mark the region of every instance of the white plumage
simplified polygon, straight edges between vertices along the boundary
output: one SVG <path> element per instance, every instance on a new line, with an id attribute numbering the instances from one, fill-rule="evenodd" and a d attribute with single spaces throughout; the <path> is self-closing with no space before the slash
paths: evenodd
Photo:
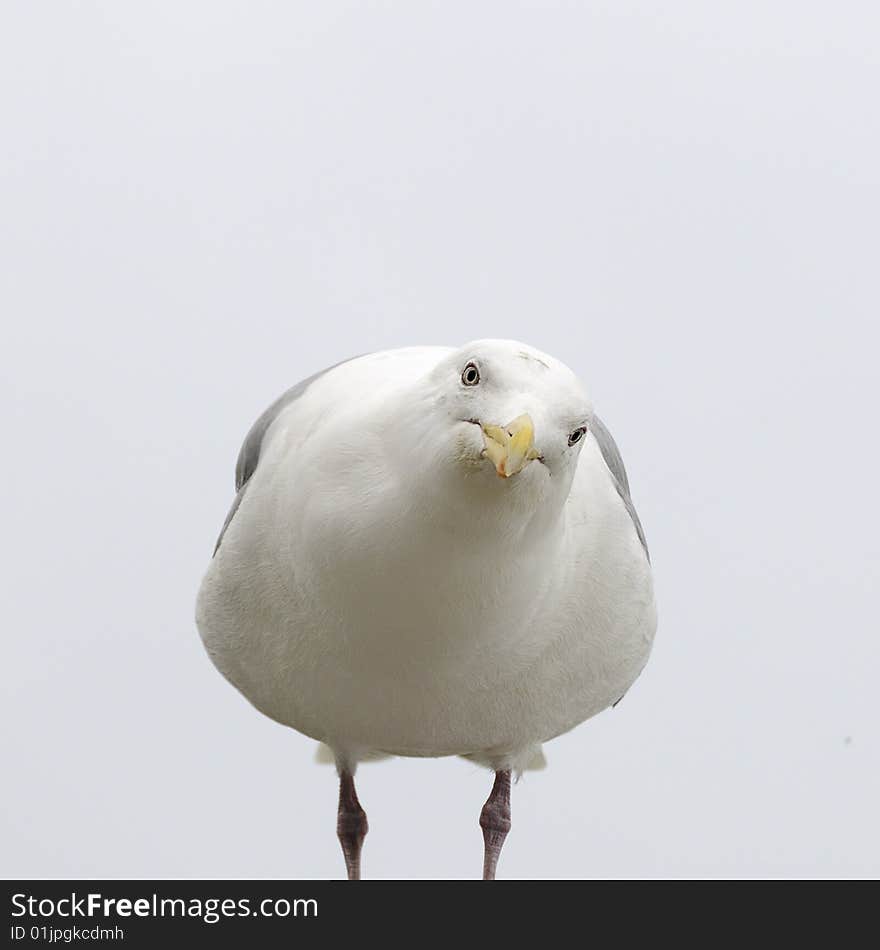
<path id="1" fill-rule="evenodd" d="M 629 688 L 647 661 L 656 625 L 651 571 L 617 451 L 572 371 L 548 355 L 512 341 L 477 341 L 460 349 L 421 347 L 374 353 L 336 366 L 281 400 L 250 435 L 239 463 L 241 491 L 199 593 L 196 621 L 207 650 L 219 670 L 264 714 L 330 746 L 341 770 L 353 771 L 358 761 L 379 754 L 414 756 L 464 755 L 496 770 L 525 768 L 540 755 L 541 744 L 610 706 Z"/>

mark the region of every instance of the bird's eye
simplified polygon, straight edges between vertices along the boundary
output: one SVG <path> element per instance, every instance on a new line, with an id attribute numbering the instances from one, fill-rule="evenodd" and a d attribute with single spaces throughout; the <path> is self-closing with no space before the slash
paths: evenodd
<path id="1" fill-rule="evenodd" d="M 473 362 L 469 362 L 465 367 L 462 373 L 461 378 L 462 384 L 466 386 L 476 386 L 480 381 L 480 373 L 477 365 Z"/>
<path id="2" fill-rule="evenodd" d="M 568 440 L 568 445 L 573 445 L 579 442 L 583 437 L 587 431 L 585 426 L 581 426 L 570 433 Z"/>

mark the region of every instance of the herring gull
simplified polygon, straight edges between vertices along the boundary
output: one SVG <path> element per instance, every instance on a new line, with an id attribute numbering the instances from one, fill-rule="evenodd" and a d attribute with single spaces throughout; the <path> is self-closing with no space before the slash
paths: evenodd
<path id="1" fill-rule="evenodd" d="M 484 879 L 492 879 L 510 823 L 510 776 L 543 763 L 542 744 L 618 702 L 646 664 L 657 624 L 649 555 L 619 451 L 574 373 L 562 362 L 519 342 L 483 339 L 460 348 L 412 347 L 373 353 L 338 364 L 291 388 L 262 414 L 245 438 L 236 469 L 236 495 L 199 592 L 196 621 L 207 651 L 220 672 L 262 713 L 326 745 L 339 774 L 338 832 L 349 878 L 358 879 L 367 819 L 354 788 L 358 762 L 384 756 L 461 756 L 492 769 L 496 781 L 479 817 L 484 839 Z"/>

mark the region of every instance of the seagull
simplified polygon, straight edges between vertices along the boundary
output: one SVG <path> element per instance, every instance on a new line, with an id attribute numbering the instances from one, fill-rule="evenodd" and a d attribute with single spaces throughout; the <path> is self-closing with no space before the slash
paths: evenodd
<path id="1" fill-rule="evenodd" d="M 494 784 L 481 812 L 484 880 L 492 880 L 511 821 L 511 779 L 544 764 L 543 744 L 620 701 L 648 661 L 657 621 L 649 554 L 620 453 L 576 376 L 564 363 L 527 345 L 510 340 L 480 340 L 459 348 L 429 346 L 394 349 L 356 357 L 314 375 L 285 392 L 259 417 L 245 438 L 235 469 L 236 494 L 199 591 L 195 615 L 202 640 L 214 665 L 261 713 L 319 742 L 335 763 L 339 780 L 337 828 L 349 880 L 360 879 L 362 846 L 369 826 L 353 781 L 359 762 L 386 757 L 462 757 L 494 771 Z"/>

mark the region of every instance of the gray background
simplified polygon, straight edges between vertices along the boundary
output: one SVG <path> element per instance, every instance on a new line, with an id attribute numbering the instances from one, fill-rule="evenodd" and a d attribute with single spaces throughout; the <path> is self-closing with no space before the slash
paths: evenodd
<path id="1" fill-rule="evenodd" d="M 296 380 L 353 353 L 413 343 L 458 343 L 488 335 L 521 338 L 568 361 L 582 376 L 622 447 L 654 557 L 661 621 L 653 662 L 623 704 L 548 746 L 549 769 L 514 788 L 514 827 L 501 862 L 502 876 L 829 875 L 877 874 L 879 781 L 877 344 L 880 145 L 877 5 L 868 3 L 608 3 L 4 3 L 0 31 L 3 482 L 2 873 L 12 876 L 340 876 L 333 771 L 312 761 L 313 743 L 257 715 L 212 668 L 194 631 L 194 595 L 232 495 L 234 457 L 248 425 L 276 394 Z M 362 767 L 359 786 L 372 825 L 364 856 L 367 876 L 476 876 L 482 859 L 477 816 L 491 776 L 462 761 L 396 761 Z"/>

